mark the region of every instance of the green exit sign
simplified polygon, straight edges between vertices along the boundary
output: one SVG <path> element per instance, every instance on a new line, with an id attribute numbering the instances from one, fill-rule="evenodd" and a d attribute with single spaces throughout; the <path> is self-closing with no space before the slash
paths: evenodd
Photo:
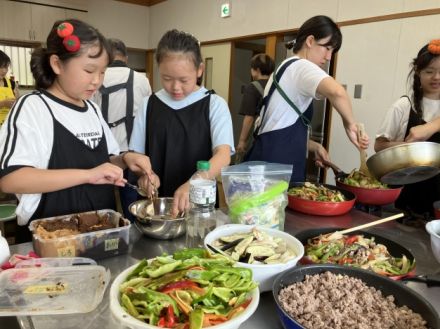
<path id="1" fill-rule="evenodd" d="M 226 3 L 221 5 L 221 15 L 222 19 L 224 17 L 229 17 L 231 14 L 231 8 L 229 3 Z"/>

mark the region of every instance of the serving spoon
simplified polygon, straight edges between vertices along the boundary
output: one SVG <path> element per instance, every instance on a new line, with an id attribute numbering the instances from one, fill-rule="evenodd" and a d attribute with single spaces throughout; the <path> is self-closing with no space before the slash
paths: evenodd
<path id="1" fill-rule="evenodd" d="M 325 240 L 333 240 L 340 239 L 344 236 L 342 235 L 355 231 L 362 230 L 362 229 L 374 226 L 390 221 L 400 218 L 404 216 L 404 213 L 401 213 L 394 215 L 384 218 L 368 223 L 360 225 L 340 231 L 335 231 L 335 232 L 324 235 Z"/>
<path id="2" fill-rule="evenodd" d="M 365 174 L 366 176 L 373 177 L 369 171 L 368 167 L 366 163 L 367 155 L 365 149 L 359 148 L 360 156 L 360 166 L 359 171 Z M 361 138 L 365 136 L 365 128 L 363 123 L 358 123 L 357 126 L 358 140 L 360 143 Z"/>

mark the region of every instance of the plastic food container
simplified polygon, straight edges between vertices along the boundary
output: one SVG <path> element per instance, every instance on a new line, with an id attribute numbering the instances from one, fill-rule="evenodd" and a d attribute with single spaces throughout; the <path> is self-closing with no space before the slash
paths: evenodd
<path id="1" fill-rule="evenodd" d="M 0 316 L 35 315 L 65 314 L 76 313 L 85 313 L 94 310 L 102 300 L 106 288 L 110 279 L 110 272 L 101 266 L 93 265 L 81 266 L 43 267 L 16 268 L 7 270 L 0 273 Z"/>
<path id="2" fill-rule="evenodd" d="M 93 211 L 35 220 L 30 223 L 29 228 L 33 233 L 33 244 L 35 252 L 42 257 L 76 257 L 74 256 L 88 257 L 94 259 L 100 259 L 121 254 L 127 253 L 129 248 L 129 236 L 130 222 L 119 213 L 112 210 L 104 209 L 106 210 Z M 108 216 L 110 220 L 115 228 L 105 229 L 92 232 L 78 234 L 49 239 L 40 235 L 37 231 L 38 225 L 44 221 L 49 221 L 70 222 L 75 216 L 88 215 L 94 214 L 101 216 Z"/>
<path id="3" fill-rule="evenodd" d="M 226 202 L 229 208 L 229 215 L 233 223 L 264 226 L 281 230 L 284 230 L 285 208 L 287 204 L 287 191 L 292 171 L 292 165 L 261 162 L 246 162 L 223 168 L 221 173 Z"/>

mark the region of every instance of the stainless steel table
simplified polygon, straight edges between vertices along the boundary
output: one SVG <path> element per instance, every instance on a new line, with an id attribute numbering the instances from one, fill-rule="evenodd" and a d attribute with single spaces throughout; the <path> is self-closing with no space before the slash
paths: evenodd
<path id="1" fill-rule="evenodd" d="M 106 294 L 96 310 L 86 314 L 22 317 L 17 318 L 19 326 L 13 317 L 0 317 L 0 328 L 14 329 L 13 324 L 18 328 L 55 329 L 61 329 L 80 328 L 84 329 L 113 328 L 121 328 L 113 320 L 108 305 L 108 288 Z M 415 255 L 417 262 L 417 274 L 428 274 L 440 272 L 440 265 L 436 261 L 431 251 L 429 237 L 424 228 L 416 228 L 405 226 L 395 222 L 389 222 L 370 229 L 371 231 L 402 244 Z M 130 234 L 132 244 L 128 254 L 102 260 L 97 263 L 110 269 L 113 279 L 125 269 L 143 258 L 151 258 L 165 252 L 170 253 L 184 247 L 184 237 L 175 240 L 165 241 L 150 239 L 142 236 L 133 224 Z M 354 210 L 344 216 L 332 217 L 309 216 L 286 210 L 286 216 L 285 231 L 294 234 L 306 229 L 322 227 L 350 227 L 376 220 L 376 217 L 360 211 Z M 252 317 L 239 328 L 242 329 L 251 329 L 268 328 L 273 329 L 282 328 L 276 313 L 274 300 L 270 292 L 266 292 L 261 295 L 259 307 Z M 435 308 L 440 314 L 440 287 L 428 288 L 422 283 L 411 282 L 407 285 L 418 292 L 431 302 Z M 25 254 L 32 249 L 32 243 L 12 246 L 11 253 Z"/>

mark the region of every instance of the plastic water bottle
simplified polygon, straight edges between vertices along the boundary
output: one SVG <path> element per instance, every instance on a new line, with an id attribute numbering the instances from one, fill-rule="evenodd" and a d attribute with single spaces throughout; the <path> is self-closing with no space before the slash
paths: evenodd
<path id="1" fill-rule="evenodd" d="M 215 177 L 211 177 L 209 172 L 210 164 L 208 161 L 197 161 L 197 172 L 190 178 L 190 189 L 189 196 L 191 207 L 187 221 L 186 240 L 186 246 L 189 248 L 203 247 L 203 243 L 205 236 L 217 226 L 216 213 L 215 214 L 216 191 L 216 182 Z"/>

